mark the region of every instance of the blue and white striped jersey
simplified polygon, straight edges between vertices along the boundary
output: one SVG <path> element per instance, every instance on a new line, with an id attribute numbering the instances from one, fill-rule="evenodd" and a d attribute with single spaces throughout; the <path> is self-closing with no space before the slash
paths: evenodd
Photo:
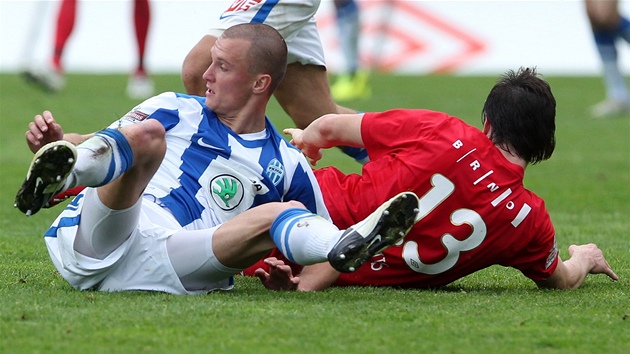
<path id="1" fill-rule="evenodd" d="M 221 122 L 213 112 L 205 106 L 205 98 L 168 92 L 146 100 L 109 127 L 114 128 L 136 123 L 145 119 L 156 119 L 165 126 L 167 150 L 163 162 L 145 190 L 145 196 L 171 211 L 180 224 L 187 229 L 197 229 L 215 226 L 252 207 L 269 202 L 296 200 L 304 204 L 310 211 L 330 220 L 320 189 L 308 163 L 300 151 L 291 145 L 273 126 L 267 117 L 266 128 L 263 132 L 238 135 Z"/>

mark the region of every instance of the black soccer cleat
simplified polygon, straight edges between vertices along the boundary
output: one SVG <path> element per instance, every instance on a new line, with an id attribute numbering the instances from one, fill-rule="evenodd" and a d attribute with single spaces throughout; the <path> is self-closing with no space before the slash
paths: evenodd
<path id="1" fill-rule="evenodd" d="M 61 191 L 76 162 L 77 154 L 76 149 L 73 144 L 66 141 L 61 140 L 44 145 L 35 155 L 28 170 L 27 176 L 16 196 L 14 206 L 24 213 L 28 216 L 35 214 L 51 200 L 57 193 Z"/>
<path id="2" fill-rule="evenodd" d="M 419 198 L 412 192 L 403 192 L 383 204 L 374 212 L 364 220 L 352 226 L 345 231 L 337 243 L 328 254 L 328 261 L 337 271 L 346 273 L 355 271 L 369 259 L 404 238 L 414 224 L 419 213 Z"/>

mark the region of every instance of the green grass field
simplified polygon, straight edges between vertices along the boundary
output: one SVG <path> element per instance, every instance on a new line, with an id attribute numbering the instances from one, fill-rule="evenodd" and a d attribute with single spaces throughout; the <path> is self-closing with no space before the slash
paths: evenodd
<path id="1" fill-rule="evenodd" d="M 180 296 L 143 292 L 107 293 L 74 291 L 59 275 L 49 260 L 42 234 L 60 210 L 48 209 L 29 219 L 13 208 L 13 198 L 23 179 L 32 155 L 24 142 L 24 133 L 33 116 L 48 108 L 67 131 L 88 132 L 102 128 L 131 109 L 137 103 L 124 97 L 125 75 L 98 76 L 70 75 L 66 91 L 52 97 L 24 84 L 17 75 L 2 74 L 0 84 L 0 353 L 195 353 L 200 352 L 259 353 L 627 353 L 630 347 L 630 119 L 592 120 L 586 114 L 587 107 L 604 97 L 600 78 L 547 77 L 557 98 L 557 151 L 549 161 L 528 168 L 525 185 L 545 199 L 555 225 L 562 258 L 568 258 L 567 247 L 573 243 L 597 242 L 622 280 L 614 282 L 602 275 L 590 276 L 581 289 L 573 291 L 538 290 L 533 283 L 511 268 L 492 267 L 438 290 L 400 290 L 384 288 L 338 288 L 319 293 L 268 292 L 255 279 L 238 277 L 235 290 L 200 296 Z M 392 108 L 427 108 L 448 112 L 479 127 L 482 103 L 496 78 L 436 76 L 402 77 L 374 75 L 372 100 L 351 102 L 347 105 L 367 112 Z M 322 164 L 335 164 L 348 173 L 361 170 L 358 165 L 331 149 Z M 158 91 L 182 91 L 181 83 L 177 75 L 155 76 Z M 268 113 L 279 129 L 292 125 L 274 101 Z"/>

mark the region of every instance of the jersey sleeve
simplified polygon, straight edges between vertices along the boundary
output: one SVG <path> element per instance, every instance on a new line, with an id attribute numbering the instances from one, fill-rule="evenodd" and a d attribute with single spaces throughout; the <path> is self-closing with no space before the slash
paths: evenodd
<path id="1" fill-rule="evenodd" d="M 136 124 L 150 118 L 156 119 L 161 122 L 167 130 L 176 125 L 179 120 L 178 113 L 180 102 L 177 98 L 177 94 L 172 92 L 166 92 L 159 95 L 149 98 L 136 106 L 130 111 L 109 126 L 109 128 L 115 129 L 119 129 L 125 126 Z"/>
<path id="2" fill-rule="evenodd" d="M 527 277 L 535 281 L 547 279 L 554 271 L 558 262 L 558 249 L 556 239 L 555 231 L 549 215 L 544 206 L 544 202 L 539 199 L 539 205 L 534 208 L 539 211 L 532 219 L 534 221 L 525 232 L 530 239 L 526 246 L 502 265 L 513 267 L 521 271 Z"/>
<path id="3" fill-rule="evenodd" d="M 375 160 L 398 149 L 416 149 L 422 146 L 422 142 L 431 137 L 436 128 L 444 123 L 450 116 L 445 113 L 427 110 L 408 110 L 399 109 L 376 113 L 366 113 L 363 118 L 361 129 L 362 137 L 371 160 Z"/>

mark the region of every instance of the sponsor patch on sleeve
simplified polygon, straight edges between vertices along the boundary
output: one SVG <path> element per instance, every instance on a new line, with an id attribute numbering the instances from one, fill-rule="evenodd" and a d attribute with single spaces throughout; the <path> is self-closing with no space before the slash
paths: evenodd
<path id="1" fill-rule="evenodd" d="M 224 13 L 221 17 L 227 17 L 234 14 L 235 13 L 241 11 L 246 11 L 250 9 L 250 8 L 259 4 L 263 1 L 261 0 L 237 0 L 232 3 L 232 4 Z"/>
<path id="2" fill-rule="evenodd" d="M 549 269 L 549 268 L 553 263 L 557 257 L 559 252 L 558 249 L 555 237 L 554 235 L 554 242 L 552 247 L 549 251 L 549 254 L 546 262 L 546 266 L 545 269 Z"/>
<path id="3" fill-rule="evenodd" d="M 129 121 L 135 123 L 145 120 L 149 115 L 149 114 L 142 112 L 137 108 L 135 108 L 129 112 L 121 118 Z"/>

